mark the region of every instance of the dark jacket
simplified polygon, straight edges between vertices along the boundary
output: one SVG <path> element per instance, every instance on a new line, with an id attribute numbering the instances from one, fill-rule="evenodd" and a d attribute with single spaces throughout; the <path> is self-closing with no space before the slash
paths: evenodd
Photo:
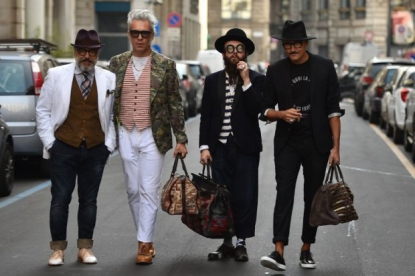
<path id="1" fill-rule="evenodd" d="M 261 98 L 264 87 L 265 76 L 250 69 L 249 74 L 252 86 L 244 92 L 239 84 L 235 90 L 235 95 L 231 117 L 232 132 L 241 152 L 248 153 L 256 153 L 262 151 L 262 147 L 261 134 L 259 126 L 258 116 L 261 110 Z M 225 85 L 226 75 L 224 70 L 213 73 L 206 77 L 202 102 L 199 145 L 208 145 L 212 154 L 217 144 L 223 121 L 225 106 Z"/>
<path id="2" fill-rule="evenodd" d="M 322 153 L 326 153 L 330 151 L 333 145 L 332 134 L 328 119 L 329 114 L 338 113 L 342 113 L 339 106 L 339 86 L 336 72 L 332 60 L 316 55 L 309 53 L 310 67 L 310 94 L 311 116 L 313 136 L 318 150 Z M 263 115 L 266 109 L 273 108 L 278 104 L 278 110 L 286 110 L 293 107 L 293 103 L 291 87 L 290 60 L 285 58 L 270 65 L 267 70 L 264 96 L 262 102 L 262 110 L 260 115 Z M 276 130 L 274 140 L 274 153 L 275 157 L 283 147 L 289 137 L 291 125 L 282 120 L 277 122 Z M 260 116 L 260 120 L 267 120 L 263 116 Z"/>

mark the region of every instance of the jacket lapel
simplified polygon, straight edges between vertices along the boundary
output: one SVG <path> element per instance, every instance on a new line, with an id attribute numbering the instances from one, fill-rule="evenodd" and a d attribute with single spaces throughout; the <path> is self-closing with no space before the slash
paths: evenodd
<path id="1" fill-rule="evenodd" d="M 166 72 L 166 65 L 167 63 L 160 59 L 160 55 L 153 51 L 152 50 L 151 59 L 151 66 L 150 87 L 150 102 L 152 103 L 157 94 L 157 91 L 159 91 L 160 86 Z"/>
<path id="2" fill-rule="evenodd" d="M 105 102 L 106 94 L 106 84 L 105 75 L 101 68 L 100 69 L 97 65 L 95 68 L 95 79 L 97 88 L 98 100 L 98 107 L 103 107 Z"/>
<path id="3" fill-rule="evenodd" d="M 218 99 L 221 104 L 221 114 L 222 118 L 223 118 L 225 110 L 225 102 L 226 84 L 226 77 L 225 70 L 222 70 L 218 75 L 218 88 L 217 86 Z"/>

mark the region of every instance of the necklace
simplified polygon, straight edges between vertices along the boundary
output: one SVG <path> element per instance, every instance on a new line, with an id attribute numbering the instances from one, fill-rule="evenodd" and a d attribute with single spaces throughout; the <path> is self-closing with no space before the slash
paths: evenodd
<path id="1" fill-rule="evenodd" d="M 137 68 L 133 59 L 131 59 L 131 64 L 132 62 L 133 67 L 137 72 L 141 72 L 143 69 L 145 65 L 145 63 L 141 63 L 139 62 L 137 66 L 140 68 Z"/>

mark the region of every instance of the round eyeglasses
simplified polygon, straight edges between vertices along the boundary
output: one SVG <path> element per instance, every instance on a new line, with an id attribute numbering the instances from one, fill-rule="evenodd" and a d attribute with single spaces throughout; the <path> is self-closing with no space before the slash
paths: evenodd
<path id="1" fill-rule="evenodd" d="M 236 47 L 232 45 L 229 45 L 225 47 L 226 51 L 226 52 L 230 53 L 234 53 L 235 50 L 235 48 L 238 53 L 243 53 L 245 50 L 245 48 L 243 44 L 238 44 Z"/>
<path id="2" fill-rule="evenodd" d="M 283 42 L 282 44 L 283 48 L 287 50 L 291 49 L 292 46 L 297 49 L 302 47 L 302 45 L 303 41 L 296 41 L 294 42 Z"/>
<path id="3" fill-rule="evenodd" d="M 142 38 L 147 38 L 151 35 L 152 31 L 142 30 L 144 31 L 133 30 L 131 30 L 129 31 L 130 35 L 134 38 L 138 38 L 140 34 Z"/>
<path id="4" fill-rule="evenodd" d="M 99 51 L 99 49 L 92 49 L 80 48 L 76 48 L 77 53 L 82 56 L 85 56 L 87 52 L 89 55 L 89 56 L 93 57 L 97 56 L 97 55 Z"/>

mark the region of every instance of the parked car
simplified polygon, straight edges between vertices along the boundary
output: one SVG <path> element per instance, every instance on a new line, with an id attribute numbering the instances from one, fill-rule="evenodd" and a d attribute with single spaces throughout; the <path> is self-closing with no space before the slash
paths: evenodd
<path id="1" fill-rule="evenodd" d="M 206 76 L 205 70 L 202 66 L 200 62 L 192 60 L 181 60 L 176 62 L 176 69 L 178 73 L 180 79 L 182 83 L 186 90 L 188 107 L 187 109 L 187 113 L 189 117 L 193 117 L 197 115 L 200 111 L 202 98 L 203 94 L 204 84 L 204 80 Z"/>
<path id="2" fill-rule="evenodd" d="M 0 195 L 1 197 L 10 195 L 12 191 L 14 179 L 14 169 L 13 148 L 13 142 L 9 127 L 3 119 L 1 115 L 1 104 L 0 107 Z"/>
<path id="3" fill-rule="evenodd" d="M 409 67 L 410 66 L 398 66 L 397 72 L 396 75 L 396 81 L 390 84 L 385 86 L 384 93 L 384 94 L 381 101 L 381 112 L 379 121 L 379 125 L 382 129 L 386 128 L 386 126 L 388 119 L 388 114 L 389 110 L 388 106 L 391 105 L 394 110 L 394 105 L 390 102 L 397 89 L 401 86 L 403 77 L 406 71 Z"/>
<path id="4" fill-rule="evenodd" d="M 401 144 L 403 141 L 404 127 L 406 103 L 409 92 L 415 88 L 413 84 L 413 80 L 415 80 L 415 65 L 414 67 L 410 67 L 406 70 L 399 83 L 397 88 L 393 91 L 388 103 L 387 107 L 388 113 L 387 111 L 386 125 L 385 127 L 387 136 L 392 137 L 393 141 L 397 144 Z"/>
<path id="5" fill-rule="evenodd" d="M 36 117 L 36 113 L 35 109 L 39 94 L 48 70 L 51 68 L 59 65 L 58 61 L 50 54 L 50 50 L 57 47 L 55 45 L 40 39 L 24 39 L 4 40 L 0 40 L 0 102 L 2 106 L 2 116 L 9 126 L 13 138 L 15 162 L 20 161 L 33 161 L 33 165 L 40 165 L 35 169 L 41 172 L 45 176 L 49 176 L 49 164 L 48 160 L 42 158 L 43 150 L 43 146 L 37 132 Z"/>
<path id="6" fill-rule="evenodd" d="M 381 102 L 386 86 L 390 85 L 396 81 L 397 75 L 398 65 L 387 65 L 380 70 L 376 75 L 371 85 L 366 89 L 364 93 L 363 118 L 364 119 L 369 119 L 369 123 L 378 123 L 380 118 L 381 106 Z"/>
<path id="7" fill-rule="evenodd" d="M 401 58 L 394 58 L 390 57 L 384 58 L 376 58 L 376 57 L 367 62 L 365 69 L 359 80 L 356 84 L 356 92 L 354 106 L 357 116 L 363 116 L 364 94 L 366 90 L 372 83 L 374 78 L 381 68 L 385 66 L 394 64 L 399 65 L 403 65 L 414 64 L 413 60 Z"/>
<path id="8" fill-rule="evenodd" d="M 362 75 L 365 68 L 365 64 L 350 64 L 348 67 L 347 71 L 345 71 L 343 75 L 339 77 L 340 101 L 344 98 L 351 98 L 353 99 L 356 93 L 356 84 L 360 77 Z"/>
<path id="9" fill-rule="evenodd" d="M 405 112 L 404 128 L 404 132 L 403 136 L 405 150 L 411 152 L 412 161 L 415 162 L 415 143 L 414 145 L 415 134 L 415 89 L 411 89 L 407 96 Z M 414 79 L 407 79 L 404 83 L 405 86 L 411 87 L 415 87 L 415 83 Z"/>

